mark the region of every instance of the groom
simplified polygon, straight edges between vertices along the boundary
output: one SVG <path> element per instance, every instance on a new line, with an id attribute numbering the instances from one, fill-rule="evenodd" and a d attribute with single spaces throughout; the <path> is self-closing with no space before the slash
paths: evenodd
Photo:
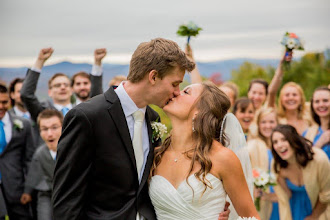
<path id="1" fill-rule="evenodd" d="M 147 105 L 154 104 L 162 108 L 173 98 L 180 94 L 179 84 L 183 81 L 185 70 L 192 71 L 195 64 L 189 60 L 175 42 L 160 38 L 139 44 L 131 59 L 128 80 L 124 82 L 115 90 L 111 88 L 103 94 L 95 97 L 90 100 L 77 106 L 66 114 L 63 126 L 63 132 L 59 141 L 57 159 L 54 177 L 53 197 L 54 215 L 55 220 L 93 219 L 97 220 L 116 219 L 156 219 L 155 213 L 148 194 L 148 178 L 153 159 L 154 148 L 161 143 L 152 139 L 152 130 L 149 122 L 157 120 L 160 116 Z M 138 113 L 142 122 L 138 123 Z"/>

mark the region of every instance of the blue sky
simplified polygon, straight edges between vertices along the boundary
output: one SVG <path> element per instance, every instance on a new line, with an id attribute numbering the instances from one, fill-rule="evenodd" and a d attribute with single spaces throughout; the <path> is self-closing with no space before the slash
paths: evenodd
<path id="1" fill-rule="evenodd" d="M 183 48 L 186 40 L 177 36 L 176 31 L 179 25 L 189 21 L 193 21 L 203 28 L 201 35 L 191 41 L 197 61 L 210 61 L 244 57 L 253 58 L 279 58 L 283 48 L 279 43 L 283 34 L 287 31 L 294 32 L 305 41 L 306 52 L 297 52 L 295 56 L 300 56 L 307 52 L 314 51 L 321 51 L 330 46 L 330 0 L 279 0 L 275 1 L 255 0 L 248 1 L 244 0 L 229 1 L 213 0 L 200 1 L 193 0 L 165 1 L 149 0 L 133 1 L 123 0 L 119 1 L 99 0 L 90 1 L 82 0 L 58 0 L 54 1 L 44 0 L 0 0 L 0 67 L 7 66 L 31 66 L 40 48 L 52 46 L 55 51 L 49 63 L 65 60 L 76 62 L 93 62 L 93 52 L 95 48 L 106 47 L 109 52 L 104 62 L 119 63 L 128 63 L 131 55 L 139 43 L 158 37 L 162 37 L 174 40 Z"/>

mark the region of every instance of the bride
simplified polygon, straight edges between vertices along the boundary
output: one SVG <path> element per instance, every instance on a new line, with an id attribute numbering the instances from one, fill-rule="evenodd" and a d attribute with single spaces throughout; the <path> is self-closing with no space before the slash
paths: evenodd
<path id="1" fill-rule="evenodd" d="M 155 208 L 157 219 L 190 219 L 218 219 L 219 213 L 224 210 L 225 202 L 228 195 L 238 215 L 244 217 L 259 217 L 254 205 L 243 171 L 245 167 L 244 163 L 242 168 L 240 160 L 233 151 L 223 146 L 227 146 L 243 135 L 232 128 L 229 133 L 226 129 L 234 123 L 227 123 L 237 119 L 230 114 L 226 116 L 226 124 L 224 117 L 230 107 L 230 102 L 224 93 L 211 83 L 202 83 L 189 85 L 163 109 L 169 117 L 173 127 L 170 136 L 164 141 L 163 145 L 155 149 L 155 156 L 153 166 L 151 170 L 151 177 L 149 191 L 150 197 Z"/>

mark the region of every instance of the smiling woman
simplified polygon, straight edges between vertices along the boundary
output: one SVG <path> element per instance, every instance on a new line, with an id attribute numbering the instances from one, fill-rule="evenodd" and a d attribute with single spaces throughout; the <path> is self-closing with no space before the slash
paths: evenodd
<path id="1" fill-rule="evenodd" d="M 271 137 L 272 147 L 272 153 L 274 157 L 274 170 L 277 175 L 278 184 L 275 188 L 279 203 L 280 219 L 292 220 L 311 219 L 329 219 L 330 215 L 330 210 L 328 206 L 330 200 L 329 196 L 330 190 L 330 176 L 328 175 L 330 171 L 330 164 L 326 155 L 322 150 L 315 148 L 311 148 L 312 143 L 299 135 L 294 127 L 290 125 L 279 125 L 275 128 Z"/>
<path id="2" fill-rule="evenodd" d="M 282 124 L 287 124 L 292 125 L 296 129 L 299 134 L 302 134 L 308 127 L 312 125 L 312 120 L 305 106 L 305 96 L 301 86 L 296 83 L 292 82 L 287 82 L 283 87 L 280 92 L 278 103 L 278 107 L 279 123 Z"/>

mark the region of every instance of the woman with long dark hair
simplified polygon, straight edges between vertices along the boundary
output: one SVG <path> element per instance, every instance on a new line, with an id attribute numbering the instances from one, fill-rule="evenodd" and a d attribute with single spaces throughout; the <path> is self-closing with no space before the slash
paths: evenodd
<path id="1" fill-rule="evenodd" d="M 325 153 L 321 150 L 317 148 L 312 148 L 312 143 L 298 134 L 295 128 L 290 125 L 278 125 L 274 130 L 271 137 L 272 147 L 272 151 L 274 158 L 274 170 L 277 175 L 278 184 L 275 188 L 279 203 L 280 219 L 290 220 L 313 219 L 330 219 L 330 213 L 329 207 L 330 199 L 330 163 Z"/>

